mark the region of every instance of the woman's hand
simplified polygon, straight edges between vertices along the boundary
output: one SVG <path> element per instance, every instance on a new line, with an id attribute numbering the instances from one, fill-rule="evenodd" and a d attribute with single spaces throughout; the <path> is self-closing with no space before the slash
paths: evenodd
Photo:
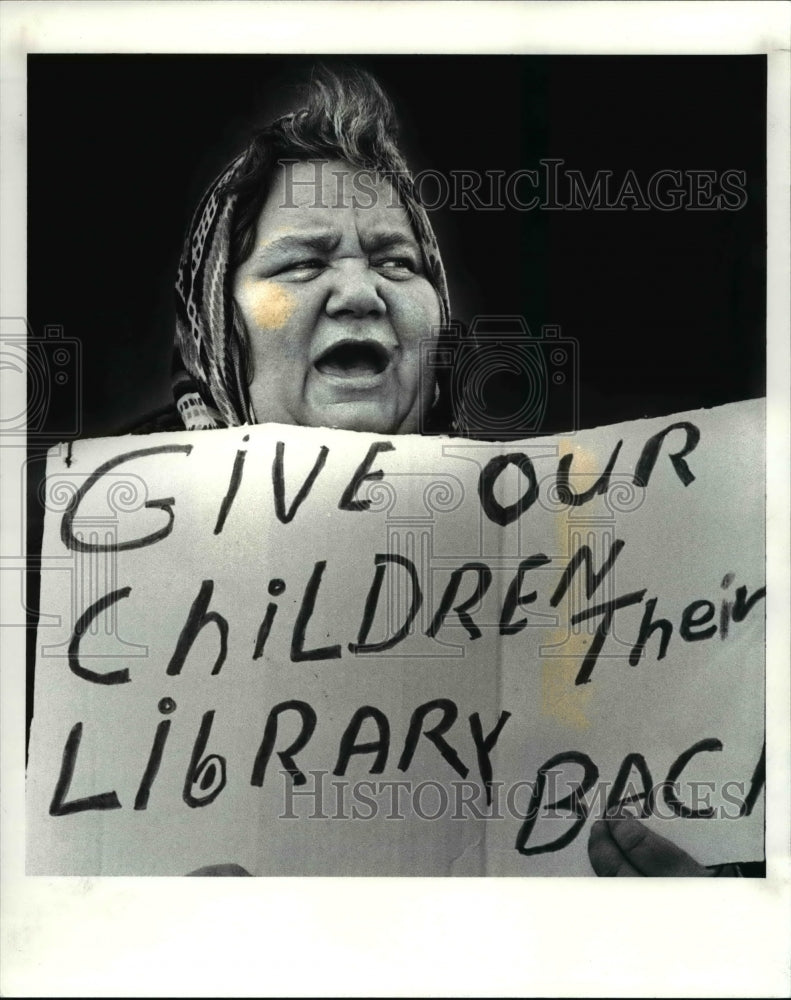
<path id="1" fill-rule="evenodd" d="M 589 858 L 596 874 L 603 877 L 706 877 L 736 875 L 736 871 L 729 865 L 713 869 L 706 868 L 680 848 L 665 838 L 651 831 L 636 819 L 629 816 L 621 816 L 596 821 L 591 829 L 588 845 Z"/>

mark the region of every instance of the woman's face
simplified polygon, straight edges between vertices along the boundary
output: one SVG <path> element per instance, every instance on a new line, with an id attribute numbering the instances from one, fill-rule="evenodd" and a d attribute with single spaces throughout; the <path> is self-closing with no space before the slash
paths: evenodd
<path id="1" fill-rule="evenodd" d="M 415 433 L 433 398 L 433 383 L 420 377 L 420 343 L 432 336 L 441 319 L 437 291 L 424 274 L 421 251 L 404 208 L 398 204 L 391 184 L 340 161 L 299 163 L 279 168 L 258 221 L 253 252 L 234 274 L 234 298 L 246 324 L 253 370 L 249 393 L 257 421 L 391 433 Z"/>

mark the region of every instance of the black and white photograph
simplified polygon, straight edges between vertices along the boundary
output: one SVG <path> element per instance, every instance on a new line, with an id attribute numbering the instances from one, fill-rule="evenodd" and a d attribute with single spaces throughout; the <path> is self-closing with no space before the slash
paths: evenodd
<path id="1" fill-rule="evenodd" d="M 595 995 L 605 980 L 555 968 L 597 909 L 609 915 L 597 932 L 615 934 L 625 908 L 647 916 L 641 955 L 672 940 L 694 950 L 695 909 L 734 917 L 719 937 L 759 947 L 761 913 L 788 877 L 787 547 L 788 301 L 788 59 L 772 30 L 744 45 L 584 43 L 564 16 L 662 15 L 660 4 L 576 4 L 307 4 L 305 27 L 292 4 L 229 5 L 237 24 L 291 26 L 288 42 L 215 44 L 179 35 L 221 6 L 149 4 L 167 34 L 148 45 L 145 25 L 127 42 L 53 41 L 109 14 L 105 4 L 52 5 L 53 36 L 18 33 L 34 5 L 9 5 L 23 137 L 13 171 L 20 241 L 4 240 L 3 363 L 3 643 L 13 643 L 13 694 L 4 669 L 3 723 L 12 718 L 14 819 L 13 889 L 4 852 L 8 936 L 17 942 L 33 896 L 81 885 L 140 894 L 141 907 L 185 908 L 190 924 L 215 901 L 279 926 L 275 897 L 298 922 L 304 891 L 313 930 L 345 919 L 354 893 L 387 926 L 389 897 L 403 937 L 405 907 L 459 917 L 499 908 L 548 942 L 539 914 L 577 914 L 531 982 L 502 968 L 487 987 L 431 972 L 389 982 L 289 980 L 278 957 L 279 995 L 418 995 L 523 995 Z M 705 962 L 696 978 L 716 995 L 748 995 L 765 972 L 767 996 L 784 993 L 777 972 L 713 969 Z M 629 971 L 610 994 L 682 995 L 676 974 Z M 735 38 L 726 5 L 664 4 L 699 35 L 704 21 Z M 84 995 L 173 995 L 192 986 L 147 975 Z M 512 46 L 474 40 L 483 9 L 524 32 Z M 222 978 L 222 961 L 208 978 L 219 995 L 259 993 L 261 981 Z M 9 995 L 25 995 L 35 954 L 20 943 Z M 789 25 L 784 5 L 756 4 L 756 24 Z M 445 51 L 430 51 L 438 25 L 466 18 Z M 758 921 L 747 942 L 736 918 L 748 898 Z M 554 19 L 568 43 L 530 41 Z M 3 135 L 19 146 L 21 135 L 4 98 Z M 81 976 L 71 971 L 51 995 L 73 995 Z M 225 946 L 240 957 L 249 927 Z M 379 950 L 364 950 L 369 977 Z"/>

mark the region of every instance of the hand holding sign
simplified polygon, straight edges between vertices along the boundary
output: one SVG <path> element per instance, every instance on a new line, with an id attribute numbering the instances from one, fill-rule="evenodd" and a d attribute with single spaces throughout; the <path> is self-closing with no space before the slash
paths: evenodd
<path id="1" fill-rule="evenodd" d="M 588 848 L 590 860 L 596 875 L 607 877 L 712 877 L 715 872 L 699 864 L 688 854 L 667 839 L 651 831 L 634 817 L 622 816 L 595 821 L 591 829 Z"/>

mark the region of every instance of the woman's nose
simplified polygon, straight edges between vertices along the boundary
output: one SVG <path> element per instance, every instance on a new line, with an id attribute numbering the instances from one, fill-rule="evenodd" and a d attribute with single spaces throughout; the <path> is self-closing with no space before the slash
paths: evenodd
<path id="1" fill-rule="evenodd" d="M 345 315 L 361 318 L 371 315 L 380 316 L 386 312 L 386 304 L 379 292 L 378 286 L 381 276 L 369 266 L 367 260 L 356 258 L 349 258 L 336 261 L 331 273 L 332 286 L 326 306 L 327 314 L 337 318 Z"/>

